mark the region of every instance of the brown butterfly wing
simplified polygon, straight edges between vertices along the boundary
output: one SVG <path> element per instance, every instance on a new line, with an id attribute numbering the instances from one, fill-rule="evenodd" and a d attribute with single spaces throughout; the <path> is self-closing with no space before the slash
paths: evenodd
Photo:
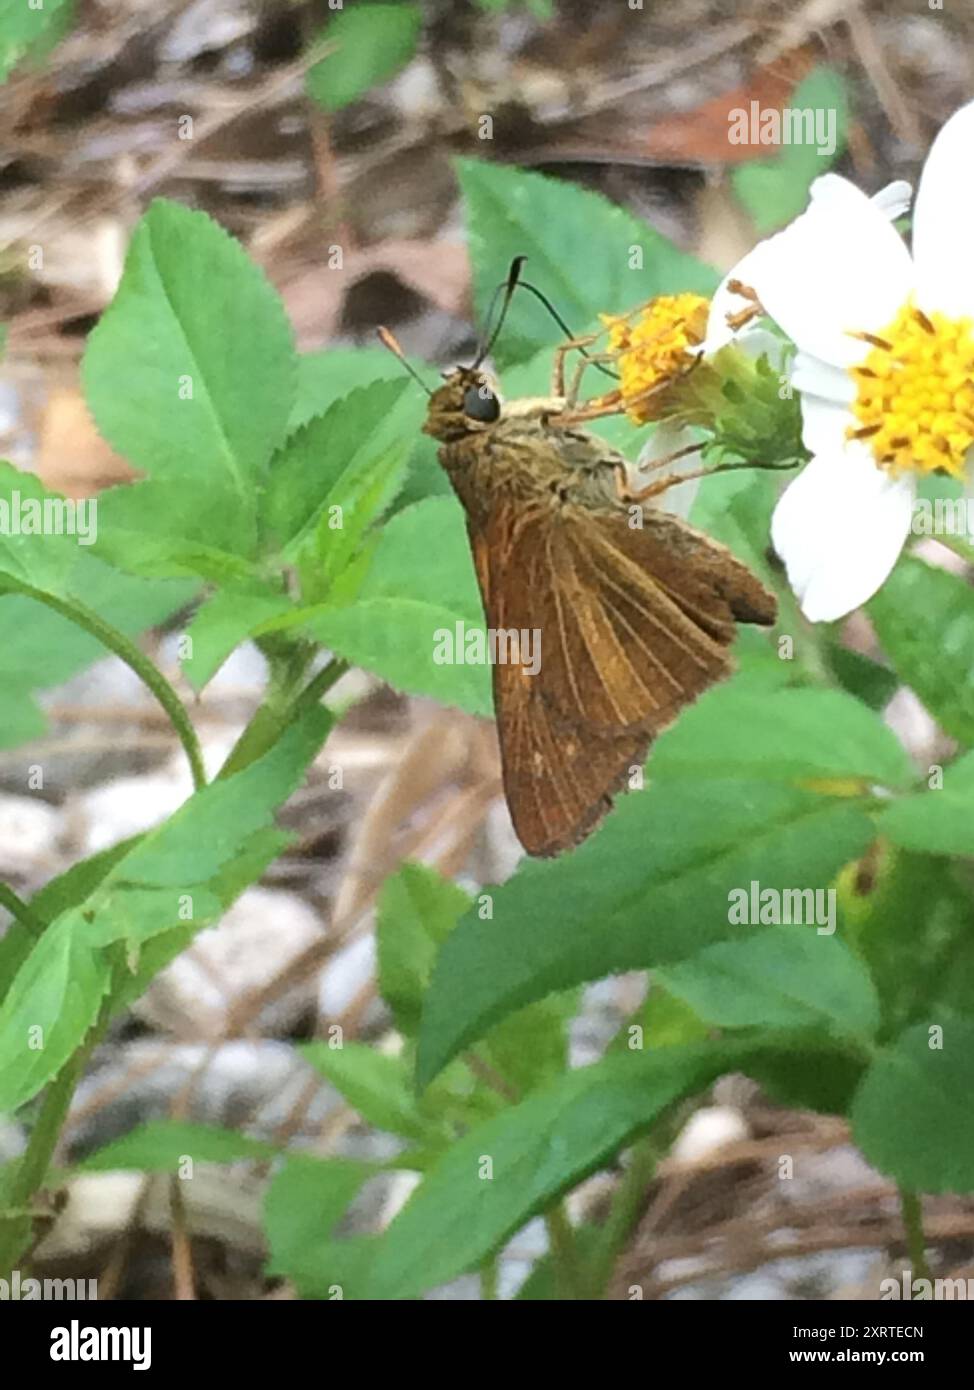
<path id="1" fill-rule="evenodd" d="M 568 504 L 554 509 L 547 500 L 493 508 L 484 531 L 470 535 L 489 628 L 541 631 L 541 667 L 533 677 L 520 664 L 494 664 L 493 682 L 506 796 L 518 836 L 530 854 L 551 855 L 581 841 L 611 806 L 612 798 L 643 760 L 650 741 L 686 704 L 732 668 L 728 651 L 738 621 L 773 622 L 774 599 L 730 553 L 666 513 L 648 513 L 643 531 L 629 529 L 627 513 L 596 513 Z"/>

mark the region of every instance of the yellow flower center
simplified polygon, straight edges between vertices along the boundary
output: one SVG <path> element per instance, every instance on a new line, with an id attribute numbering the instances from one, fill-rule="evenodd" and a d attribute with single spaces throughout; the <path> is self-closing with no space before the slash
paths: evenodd
<path id="1" fill-rule="evenodd" d="M 666 386 L 687 372 L 697 359 L 696 349 L 705 338 L 710 302 L 697 294 L 682 294 L 658 297 L 630 315 L 601 315 L 602 322 L 609 328 L 609 349 L 618 354 L 621 396 L 629 418 L 638 424 L 659 419 L 665 411 Z"/>
<path id="2" fill-rule="evenodd" d="M 974 332 L 971 318 L 951 319 L 940 313 L 926 314 L 908 301 L 882 334 L 855 334 L 873 347 L 864 361 L 850 371 L 859 391 L 851 410 L 859 423 L 847 431 L 848 437 L 867 441 L 878 464 L 896 476 L 908 470 L 929 473 L 941 471 L 963 479 L 965 457 L 974 440 Z"/>

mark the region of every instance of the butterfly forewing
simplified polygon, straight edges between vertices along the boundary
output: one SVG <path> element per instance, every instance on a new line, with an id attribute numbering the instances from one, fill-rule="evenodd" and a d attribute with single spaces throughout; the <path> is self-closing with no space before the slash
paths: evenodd
<path id="1" fill-rule="evenodd" d="M 531 854 L 553 854 L 581 840 L 608 809 L 613 795 L 642 762 L 650 741 L 683 707 L 732 668 L 728 652 L 738 621 L 774 622 L 775 601 L 745 567 L 709 539 L 665 513 L 647 513 L 643 530 L 629 528 L 627 513 L 595 513 L 569 503 L 556 507 L 544 499 L 520 506 L 495 505 L 483 533 L 470 535 L 489 628 L 540 633 L 540 667 L 534 676 L 518 663 L 496 663 L 493 678 L 506 795 L 519 838 Z"/>

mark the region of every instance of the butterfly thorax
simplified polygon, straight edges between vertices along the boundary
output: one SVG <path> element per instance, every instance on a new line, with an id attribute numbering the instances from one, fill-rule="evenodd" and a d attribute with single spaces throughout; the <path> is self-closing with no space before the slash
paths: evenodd
<path id="1" fill-rule="evenodd" d="M 502 501 L 520 505 L 540 502 L 557 507 L 569 502 L 594 510 L 619 510 L 616 475 L 624 460 L 594 435 L 557 426 L 558 401 L 547 399 L 514 402 L 504 407 L 483 372 L 459 368 L 431 398 L 424 430 L 440 441 L 439 458 L 468 514 L 475 523 Z"/>

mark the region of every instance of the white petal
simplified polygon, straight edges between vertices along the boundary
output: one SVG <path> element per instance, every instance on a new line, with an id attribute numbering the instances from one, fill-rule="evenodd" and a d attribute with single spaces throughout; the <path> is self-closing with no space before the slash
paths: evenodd
<path id="1" fill-rule="evenodd" d="M 910 183 L 904 180 L 895 180 L 872 196 L 871 200 L 884 214 L 891 222 L 904 215 L 909 209 L 912 196 L 912 187 Z"/>
<path id="2" fill-rule="evenodd" d="M 906 247 L 880 207 L 853 185 L 836 175 L 825 175 L 813 184 L 810 208 L 783 231 L 755 248 L 762 253 L 755 261 L 751 281 L 766 309 L 802 350 L 838 367 L 848 366 L 862 359 L 869 347 L 847 335 L 858 330 L 875 331 L 886 326 L 909 294 L 912 283 L 912 267 Z"/>
<path id="3" fill-rule="evenodd" d="M 795 356 L 790 375 L 792 385 L 797 389 L 836 403 L 850 405 L 856 397 L 856 385 L 848 372 L 825 363 L 805 353 L 799 352 Z"/>
<path id="4" fill-rule="evenodd" d="M 974 181 L 970 175 L 974 166 L 974 105 L 974 101 L 958 110 L 942 128 L 932 145 L 922 173 L 915 206 L 913 228 L 913 248 L 916 271 L 918 303 L 927 310 L 941 310 L 953 316 L 974 315 L 974 261 L 970 250 L 974 233 Z"/>
<path id="5" fill-rule="evenodd" d="M 760 275 L 761 259 L 767 242 L 761 242 L 743 257 L 724 278 L 712 298 L 704 348 L 706 354 L 716 351 L 736 336 L 726 323 L 726 315 L 746 307 L 747 301 L 729 291 L 728 285 L 732 279 L 753 287 L 755 277 Z M 904 180 L 895 180 L 871 197 L 870 202 L 890 221 L 902 216 L 909 208 L 912 195 L 912 186 Z M 811 192 L 812 200 L 820 204 L 835 202 L 845 196 L 844 188 L 855 188 L 836 176 L 822 177 L 813 184 Z M 768 350 L 762 347 L 755 355 Z M 740 334 L 740 341 L 744 341 L 744 334 Z"/>
<path id="6" fill-rule="evenodd" d="M 746 285 L 753 285 L 753 279 L 767 243 L 761 242 L 744 255 L 724 278 L 712 297 L 703 351 L 709 355 L 735 339 L 735 333 L 727 324 L 727 313 L 735 314 L 748 307 L 749 301 L 741 296 L 730 291 L 728 287 L 731 280 L 737 280 Z"/>
<path id="7" fill-rule="evenodd" d="M 656 475 L 646 467 L 697 442 L 700 437 L 694 430 L 662 422 L 657 426 L 638 456 L 637 467 L 642 475 L 635 486 L 645 485 L 663 475 L 677 475 L 698 469 L 701 465 L 699 453 L 690 454 L 665 466 Z M 655 504 L 686 520 L 699 486 L 699 478 L 673 485 L 655 499 Z"/>
<path id="8" fill-rule="evenodd" d="M 804 393 L 801 400 L 802 416 L 802 439 L 807 449 L 814 454 L 839 454 L 845 449 L 848 427 L 856 422 L 846 406 L 810 393 Z"/>
<path id="9" fill-rule="evenodd" d="M 838 619 L 868 600 L 877 590 L 892 569 L 910 531 L 914 496 L 913 479 L 894 480 L 876 466 L 864 446 L 853 443 L 839 453 L 816 456 L 783 494 L 772 517 L 772 541 L 787 570 L 789 581 L 808 619 L 818 622 Z"/>

